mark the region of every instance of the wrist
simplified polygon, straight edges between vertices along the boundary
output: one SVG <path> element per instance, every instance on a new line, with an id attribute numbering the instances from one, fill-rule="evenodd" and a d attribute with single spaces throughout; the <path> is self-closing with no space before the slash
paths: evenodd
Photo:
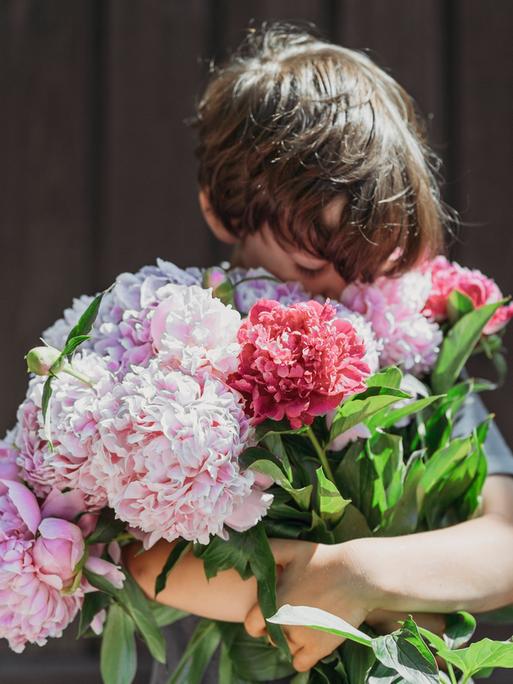
<path id="1" fill-rule="evenodd" d="M 350 566 L 357 583 L 357 588 L 367 608 L 369 613 L 377 609 L 385 609 L 392 602 L 388 587 L 383 585 L 383 575 L 385 574 L 376 567 L 376 558 L 372 550 L 374 539 L 361 538 L 348 541 L 342 544 L 344 548 L 344 554 Z"/>

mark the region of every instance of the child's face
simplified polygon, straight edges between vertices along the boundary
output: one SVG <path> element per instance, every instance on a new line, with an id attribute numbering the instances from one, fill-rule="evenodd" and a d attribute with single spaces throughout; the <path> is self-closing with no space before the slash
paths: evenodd
<path id="1" fill-rule="evenodd" d="M 199 194 L 199 202 L 205 219 L 218 239 L 235 245 L 234 264 L 243 267 L 263 267 L 281 280 L 300 281 L 308 292 L 334 298 L 338 298 L 345 286 L 345 282 L 330 262 L 313 256 L 307 252 L 296 249 L 292 246 L 288 249 L 283 248 L 274 237 L 268 225 L 264 224 L 259 232 L 239 242 L 227 231 L 214 214 L 206 193 L 202 189 Z M 341 213 L 346 200 L 342 196 L 335 199 L 324 208 L 322 217 L 326 226 L 338 227 Z"/>
<path id="2" fill-rule="evenodd" d="M 236 248 L 235 256 L 237 264 L 246 267 L 262 267 L 282 280 L 301 282 L 307 291 L 313 294 L 320 294 L 326 297 L 338 298 L 345 286 L 345 282 L 330 262 L 313 256 L 307 252 L 298 250 L 293 247 L 286 249 L 279 244 L 266 224 L 257 234 L 247 236 Z"/>

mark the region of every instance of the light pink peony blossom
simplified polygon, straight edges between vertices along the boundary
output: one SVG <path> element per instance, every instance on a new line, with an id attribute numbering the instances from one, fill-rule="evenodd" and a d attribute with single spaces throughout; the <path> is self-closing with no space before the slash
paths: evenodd
<path id="1" fill-rule="evenodd" d="M 51 523 L 41 520 L 41 513 L 35 496 L 28 488 L 18 482 L 3 480 L 0 484 L 0 638 L 6 638 L 14 651 L 22 652 L 27 642 L 43 645 L 49 637 L 60 637 L 63 630 L 74 618 L 80 607 L 83 593 L 80 588 L 72 595 L 66 596 L 61 593 L 62 584 L 58 574 L 54 574 L 57 564 L 68 580 L 68 568 L 64 569 L 66 559 L 44 555 L 36 559 L 38 553 L 36 546 L 47 532 L 56 542 L 58 536 Z M 83 543 L 80 531 L 77 527 L 76 539 L 80 538 L 78 553 L 83 552 Z M 55 546 L 54 550 L 57 555 L 64 550 Z"/>
<path id="2" fill-rule="evenodd" d="M 0 440 L 0 479 L 15 480 L 19 479 L 19 468 L 17 464 L 17 460 L 18 452 L 14 445 L 15 435 L 15 431 L 7 432 L 7 434 L 3 440 Z"/>
<path id="3" fill-rule="evenodd" d="M 365 351 L 364 344 L 348 321 L 337 318 L 335 308 L 327 304 L 323 305 L 313 300 L 285 307 L 272 300 L 262 300 L 253 306 L 240 329 L 238 338 L 241 345 L 238 370 L 229 380 L 230 385 L 242 393 L 246 400 L 246 410 L 257 424 L 267 418 L 275 420 L 288 419 L 292 427 L 311 424 L 315 416 L 323 414 L 341 403 L 344 398 L 365 389 L 365 380 L 371 371 L 364 361 Z"/>
<path id="4" fill-rule="evenodd" d="M 41 579 L 41 575 L 33 557 L 33 541 L 11 538 L 0 543 L 0 638 L 7 639 L 12 650 L 19 653 L 23 651 L 28 642 L 43 646 L 48 639 L 62 636 L 63 631 L 74 619 L 82 605 L 83 593 L 80 588 L 71 595 L 64 595 L 56 588 Z"/>
<path id="5" fill-rule="evenodd" d="M 154 359 L 147 368 L 139 368 L 126 375 L 122 383 L 102 399 L 100 429 L 102 439 L 95 463 L 95 472 L 108 494 L 108 501 L 118 517 L 144 533 L 146 548 L 162 537 L 170 541 L 180 537 L 207 543 L 211 534 L 226 536 L 224 526 L 228 519 L 251 494 L 254 478 L 250 471 L 241 472 L 237 458 L 250 439 L 250 427 L 242 407 L 240 396 L 215 377 L 207 374 L 198 379 L 160 366 Z M 268 507 L 267 497 L 261 495 L 260 518 Z"/>
<path id="6" fill-rule="evenodd" d="M 6 638 L 14 651 L 22 652 L 28 642 L 43 645 L 49 637 L 59 637 L 81 608 L 85 591 L 96 591 L 80 575 L 79 564 L 85 554 L 84 531 L 73 521 L 83 510 L 83 498 L 73 493 L 61 493 L 54 489 L 41 509 L 35 496 L 25 485 L 16 481 L 0 480 L 0 638 Z M 85 566 L 110 579 L 115 586 L 121 587 L 125 577 L 115 565 L 94 555 L 102 552 L 102 546 L 89 548 L 90 555 Z"/>
<path id="7" fill-rule="evenodd" d="M 205 290 L 197 286 L 169 285 L 161 291 L 161 296 L 167 295 L 154 311 L 151 321 L 151 335 L 161 363 L 165 363 L 170 368 L 196 374 L 199 369 L 207 369 L 225 375 L 236 370 L 238 349 L 237 334 L 241 319 L 239 313 L 212 296 L 212 290 Z"/>
<path id="8" fill-rule="evenodd" d="M 432 288 L 423 311 L 428 318 L 438 321 L 445 321 L 448 316 L 448 298 L 453 291 L 458 291 L 469 297 L 475 308 L 479 308 L 487 304 L 497 302 L 503 299 L 503 294 L 495 282 L 476 269 L 469 269 L 461 266 L 455 262 L 450 262 L 443 256 L 439 256 L 424 266 L 424 270 L 431 276 Z M 495 334 L 503 328 L 513 317 L 513 303 L 499 307 L 483 331 L 485 335 Z"/>
<path id="9" fill-rule="evenodd" d="M 90 351 L 75 355 L 72 366 L 92 380 L 92 387 L 67 374 L 59 374 L 53 381 L 53 392 L 49 408 L 53 449 L 48 445 L 42 414 L 42 394 L 44 378 L 36 377 L 30 381 L 27 396 L 18 411 L 18 426 L 15 437 L 19 464 L 24 479 L 31 485 L 38 496 L 46 496 L 53 486 L 62 491 L 69 488 L 78 490 L 85 495 L 86 508 L 94 512 L 104 507 L 107 500 L 105 491 L 100 487 L 91 472 L 91 465 L 98 438 L 98 401 L 104 394 L 111 391 L 115 383 L 114 376 L 106 369 L 106 361 Z"/>
<path id="10" fill-rule="evenodd" d="M 342 293 L 341 301 L 348 308 L 362 315 L 372 326 L 376 336 L 383 346 L 380 358 L 381 366 L 398 365 L 407 371 L 417 375 L 428 373 L 434 367 L 442 340 L 442 332 L 437 324 L 426 319 L 422 312 L 430 292 L 430 280 L 429 275 L 415 271 L 396 278 L 379 277 L 373 284 L 354 283 L 347 286 Z"/>

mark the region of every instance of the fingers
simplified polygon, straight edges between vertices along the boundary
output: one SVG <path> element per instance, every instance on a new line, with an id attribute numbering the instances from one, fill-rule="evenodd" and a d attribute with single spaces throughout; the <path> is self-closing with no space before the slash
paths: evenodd
<path id="1" fill-rule="evenodd" d="M 251 637 L 257 638 L 265 636 L 267 632 L 267 628 L 265 620 L 258 604 L 255 604 L 245 618 L 244 625 L 247 632 Z"/>

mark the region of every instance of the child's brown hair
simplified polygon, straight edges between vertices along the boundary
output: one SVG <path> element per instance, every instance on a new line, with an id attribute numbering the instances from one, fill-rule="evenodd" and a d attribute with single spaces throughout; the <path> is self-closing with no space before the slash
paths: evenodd
<path id="1" fill-rule="evenodd" d="M 427 146 L 425 128 L 408 93 L 364 53 L 348 49 L 323 40 L 313 27 L 289 22 L 277 22 L 250 29 L 244 41 L 221 67 L 214 68 L 191 123 L 198 133 L 199 185 L 207 191 L 214 211 L 233 235 L 240 237 L 258 231 L 266 221 L 282 246 L 291 244 L 330 261 L 345 280 L 372 280 L 382 272 L 392 275 L 404 272 L 442 248 L 444 223 L 454 218 L 441 199 L 437 179 L 440 160 Z M 338 230 L 329 229 L 321 221 L 321 211 L 331 200 L 341 196 L 346 199 Z"/>

